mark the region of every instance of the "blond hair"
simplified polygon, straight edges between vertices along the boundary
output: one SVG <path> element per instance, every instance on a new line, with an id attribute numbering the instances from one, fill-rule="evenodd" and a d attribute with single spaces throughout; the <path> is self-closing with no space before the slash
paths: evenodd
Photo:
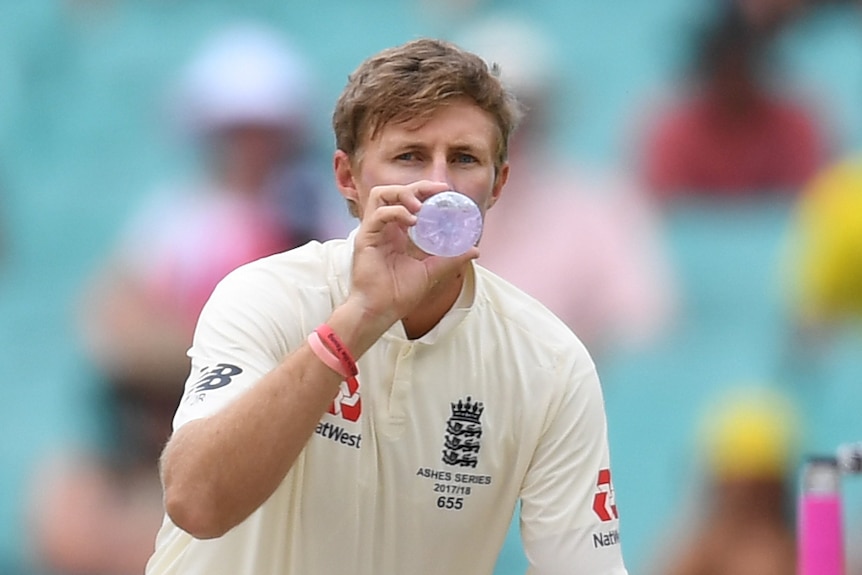
<path id="1" fill-rule="evenodd" d="M 494 161 L 498 170 L 507 159 L 509 139 L 522 114 L 515 98 L 501 83 L 499 68 L 495 65 L 489 66 L 482 58 L 451 43 L 433 39 L 418 39 L 399 46 L 384 50 L 364 61 L 348 78 L 348 82 L 337 102 L 332 119 L 337 148 L 343 151 L 354 161 L 361 152 L 361 144 L 365 138 L 374 138 L 387 124 L 426 120 L 438 109 L 456 99 L 467 98 L 492 116 L 499 131 Z"/>

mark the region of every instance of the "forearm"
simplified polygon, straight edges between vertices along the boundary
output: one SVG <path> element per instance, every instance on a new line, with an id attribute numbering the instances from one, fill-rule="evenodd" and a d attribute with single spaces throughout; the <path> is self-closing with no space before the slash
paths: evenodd
<path id="1" fill-rule="evenodd" d="M 336 394 L 342 378 L 320 361 L 306 344 L 288 356 L 282 363 L 224 409 L 210 417 L 190 422 L 180 429 L 169 442 L 161 461 L 167 512 L 178 526 L 199 538 L 218 537 L 245 519 L 273 493 L 290 469 Z M 327 322 L 356 357 L 365 352 L 388 326 L 385 321 L 366 317 L 354 307 L 343 307 L 336 310 Z"/>

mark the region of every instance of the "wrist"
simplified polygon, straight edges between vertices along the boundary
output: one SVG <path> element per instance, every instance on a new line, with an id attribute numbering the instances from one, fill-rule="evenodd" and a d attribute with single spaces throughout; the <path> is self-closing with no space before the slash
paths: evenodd
<path id="1" fill-rule="evenodd" d="M 391 314 L 382 314 L 371 311 L 357 298 L 350 298 L 334 310 L 326 323 L 339 337 L 344 344 L 357 359 L 381 337 L 399 318 Z"/>
<path id="2" fill-rule="evenodd" d="M 318 354 L 322 351 L 326 352 L 324 360 L 329 364 L 334 357 L 337 370 L 343 377 L 348 378 L 355 377 L 358 373 L 358 368 L 352 353 L 338 335 L 328 324 L 324 323 L 317 327 L 313 333 L 309 340 L 312 344 L 313 350 Z M 317 345 L 318 341 L 325 347 L 322 348 Z"/>

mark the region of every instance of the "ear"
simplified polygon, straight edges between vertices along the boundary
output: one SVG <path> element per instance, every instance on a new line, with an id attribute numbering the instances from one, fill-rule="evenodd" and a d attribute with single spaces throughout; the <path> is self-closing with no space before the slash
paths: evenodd
<path id="1" fill-rule="evenodd" d="M 495 179 L 494 186 L 486 207 L 486 209 L 490 209 L 498 200 L 508 179 L 510 166 L 508 162 L 505 162 L 500 168 Z"/>
<path id="2" fill-rule="evenodd" d="M 358 205 L 358 194 L 354 169 L 350 158 L 347 153 L 339 149 L 335 151 L 333 161 L 335 178 L 338 189 L 344 198 L 353 205 Z"/>

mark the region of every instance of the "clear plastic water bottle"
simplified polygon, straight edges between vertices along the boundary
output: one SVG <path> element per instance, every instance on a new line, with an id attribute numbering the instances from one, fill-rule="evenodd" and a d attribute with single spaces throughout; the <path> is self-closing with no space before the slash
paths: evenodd
<path id="1" fill-rule="evenodd" d="M 472 199 L 452 190 L 438 193 L 426 199 L 417 215 L 418 221 L 408 231 L 409 236 L 415 245 L 428 254 L 449 257 L 461 255 L 477 244 L 482 232 L 483 221 L 480 209 Z"/>

